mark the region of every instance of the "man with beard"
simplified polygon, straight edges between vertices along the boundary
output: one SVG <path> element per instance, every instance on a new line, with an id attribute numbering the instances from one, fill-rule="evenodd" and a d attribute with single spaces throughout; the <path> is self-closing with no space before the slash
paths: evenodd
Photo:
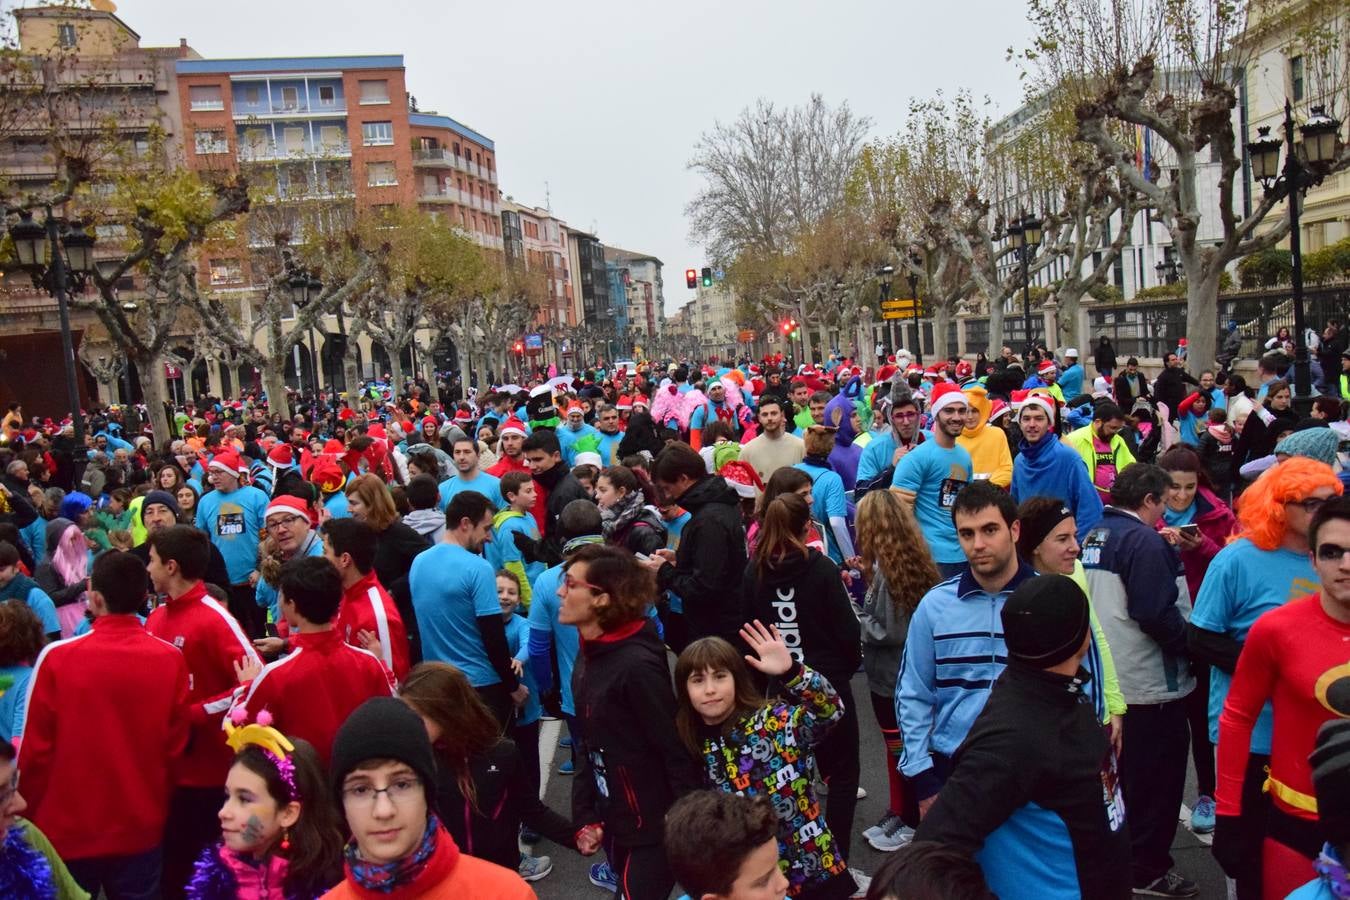
<path id="1" fill-rule="evenodd" d="M 1018 422 L 1022 435 L 1014 465 L 1010 490 L 1014 500 L 1020 502 L 1035 496 L 1055 497 L 1065 503 L 1074 513 L 1080 544 L 1101 519 L 1103 504 L 1078 453 L 1057 439 L 1052 428 L 1057 404 L 1052 396 L 1036 391 L 1025 391 L 1014 394 L 1014 404 L 1019 405 Z"/>
<path id="2" fill-rule="evenodd" d="M 891 426 L 884 433 L 876 435 L 867 445 L 859 460 L 855 481 L 860 487 L 867 485 L 889 487 L 892 477 L 884 477 L 888 471 L 893 476 L 894 468 L 906 454 L 916 448 L 931 436 L 920 429 L 920 413 L 919 402 L 907 388 L 899 387 L 888 402 L 887 418 Z"/>
<path id="3" fill-rule="evenodd" d="M 933 558 L 943 576 L 949 578 L 961 572 L 966 565 L 951 514 L 958 493 L 972 479 L 973 465 L 969 452 L 956 443 L 966 427 L 967 399 L 956 384 L 947 383 L 936 386 L 933 394 L 932 407 L 935 423 L 932 440 L 922 443 L 911 453 L 906 453 L 896 466 L 891 486 L 913 510 L 932 551 Z"/>
<path id="4" fill-rule="evenodd" d="M 802 439 L 787 432 L 787 416 L 785 402 L 777 394 L 761 397 L 757 417 L 761 432 L 741 448 L 739 459 L 753 468 L 765 484 L 776 470 L 801 463 L 804 456 L 804 443 Z"/>
<path id="5" fill-rule="evenodd" d="M 545 510 L 544 521 L 540 529 L 543 539 L 536 544 L 523 535 L 517 535 L 514 539 L 522 551 L 527 562 L 539 561 L 551 566 L 561 560 L 561 542 L 558 537 L 557 520 L 565 506 L 575 499 L 590 499 L 582 486 L 562 462 L 562 454 L 557 435 L 548 430 L 539 430 L 526 439 L 522 447 L 526 463 L 535 481 L 539 497 L 536 501 L 536 508 L 541 501 Z"/>

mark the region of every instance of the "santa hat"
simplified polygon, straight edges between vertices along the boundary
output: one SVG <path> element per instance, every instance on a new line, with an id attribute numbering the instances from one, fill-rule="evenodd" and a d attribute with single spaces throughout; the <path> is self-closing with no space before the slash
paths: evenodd
<path id="1" fill-rule="evenodd" d="M 939 378 L 943 378 L 943 371 L 938 365 L 934 364 L 922 372 L 924 377 Z"/>
<path id="2" fill-rule="evenodd" d="M 732 460 L 723 464 L 718 473 L 737 493 L 740 497 L 748 499 L 756 497 L 758 493 L 763 490 L 764 486 L 756 471 L 748 463 L 738 460 Z"/>
<path id="3" fill-rule="evenodd" d="M 326 454 L 331 454 L 340 455 L 346 452 L 346 448 L 344 444 L 336 439 L 330 439 L 323 445 L 322 452 Z"/>
<path id="4" fill-rule="evenodd" d="M 632 408 L 635 410 L 639 408 L 650 410 L 651 404 L 646 394 L 639 393 L 634 395 L 632 398 Z"/>
<path id="5" fill-rule="evenodd" d="M 208 465 L 208 469 L 219 469 L 237 477 L 243 476 L 248 470 L 238 453 L 231 449 L 223 450 L 212 457 Z"/>
<path id="6" fill-rule="evenodd" d="M 291 445 L 287 444 L 278 444 L 271 449 L 267 455 L 267 463 L 274 468 L 289 468 L 294 465 L 294 457 Z"/>
<path id="7" fill-rule="evenodd" d="M 354 411 L 348 407 L 345 407 L 338 412 L 338 419 L 341 421 L 349 421 L 355 417 Z"/>
<path id="8" fill-rule="evenodd" d="M 945 383 L 935 386 L 930 401 L 930 410 L 935 417 L 944 407 L 953 403 L 967 404 L 967 398 L 958 385 Z"/>
<path id="9" fill-rule="evenodd" d="M 965 378 L 970 377 L 973 373 L 973 366 L 969 361 L 961 360 L 956 364 L 955 373 L 958 378 Z"/>
<path id="10" fill-rule="evenodd" d="M 500 425 L 499 436 L 504 436 L 508 434 L 518 435 L 524 438 L 528 436 L 524 425 L 519 418 L 513 415 Z"/>
<path id="11" fill-rule="evenodd" d="M 460 409 L 455 414 L 454 418 L 456 422 L 467 422 L 472 419 L 472 415 L 468 410 Z"/>
<path id="12" fill-rule="evenodd" d="M 748 367 L 749 374 L 753 377 L 761 375 L 761 370 L 759 366 L 751 363 Z"/>
<path id="13" fill-rule="evenodd" d="M 310 515 L 305 502 L 298 497 L 287 495 L 281 495 L 271 499 L 266 509 L 264 517 L 264 523 L 274 515 L 284 513 L 294 517 L 309 519 Z"/>
<path id="14" fill-rule="evenodd" d="M 387 440 L 387 432 L 383 425 L 376 424 L 369 427 L 367 433 L 372 438 L 380 440 Z"/>
<path id="15" fill-rule="evenodd" d="M 438 422 L 434 416 L 427 416 L 422 419 L 421 424 L 422 429 L 425 430 L 428 426 L 434 430 L 438 427 Z"/>
<path id="16" fill-rule="evenodd" d="M 603 459 L 599 453 L 594 451 L 583 451 L 575 454 L 573 466 L 586 465 L 590 465 L 594 466 L 598 469 L 604 469 Z"/>
<path id="17" fill-rule="evenodd" d="M 992 423 L 999 417 L 1009 412 L 1011 408 L 1007 403 L 1000 399 L 995 398 L 991 402 L 990 410 L 987 422 Z"/>
<path id="18" fill-rule="evenodd" d="M 631 410 L 633 405 L 630 397 L 626 395 L 620 395 L 616 404 L 617 409 L 621 410 Z"/>
<path id="19" fill-rule="evenodd" d="M 335 493 L 343 488 L 345 484 L 345 479 L 337 462 L 330 456 L 320 456 L 316 460 L 308 475 L 308 480 L 317 486 L 325 494 Z"/>
<path id="20" fill-rule="evenodd" d="M 1045 374 L 1057 372 L 1057 367 L 1053 360 L 1049 359 L 1046 359 L 1039 364 L 1037 368 L 1037 374 Z"/>
<path id="21" fill-rule="evenodd" d="M 924 370 L 915 362 L 911 361 L 905 368 L 905 375 L 910 375 L 920 373 Z"/>
<path id="22" fill-rule="evenodd" d="M 584 416 L 584 409 L 577 401 L 571 401 L 566 408 L 566 415 L 570 417 L 571 415 L 575 414 Z"/>
<path id="23" fill-rule="evenodd" d="M 1049 418 L 1053 421 L 1056 413 L 1057 401 L 1051 394 L 1036 390 L 1025 390 L 1021 391 L 1013 391 L 1012 396 L 1013 406 L 1019 413 L 1029 405 L 1037 406 L 1044 410 Z"/>

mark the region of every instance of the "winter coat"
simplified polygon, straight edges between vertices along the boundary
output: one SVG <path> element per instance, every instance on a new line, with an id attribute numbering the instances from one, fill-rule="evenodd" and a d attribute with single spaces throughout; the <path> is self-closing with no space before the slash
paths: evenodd
<path id="1" fill-rule="evenodd" d="M 703 785 L 697 766 L 680 741 L 674 726 L 676 706 L 665 648 L 650 621 L 644 618 L 593 640 L 582 640 L 572 677 L 579 733 L 572 736 L 578 764 L 572 787 L 573 820 L 577 827 L 603 822 L 606 838 L 623 847 L 660 845 L 664 816 L 677 798 Z"/>
<path id="2" fill-rule="evenodd" d="M 1117 366 L 1117 357 L 1112 344 L 1108 341 L 1099 343 L 1095 348 L 1093 355 L 1095 368 L 1101 373 L 1108 371 L 1114 371 Z"/>
<path id="3" fill-rule="evenodd" d="M 1238 529 L 1238 524 L 1234 513 L 1223 501 L 1207 488 L 1199 485 L 1194 503 L 1195 510 L 1192 522 L 1200 527 L 1201 543 L 1193 549 L 1180 551 L 1190 597 L 1197 597 L 1201 583 L 1212 559 L 1228 542 Z M 1167 525 L 1166 521 L 1160 518 L 1156 526 L 1159 530 Z"/>
<path id="4" fill-rule="evenodd" d="M 1171 417 L 1175 419 L 1182 402 L 1190 392 L 1189 384 L 1199 388 L 1199 381 L 1183 369 L 1175 367 L 1165 367 L 1153 384 L 1153 396 L 1156 402 L 1164 403 L 1171 412 Z"/>
<path id="5" fill-rule="evenodd" d="M 884 577 L 878 568 L 874 568 L 872 580 L 868 585 L 859 619 L 863 654 L 863 665 L 867 678 L 869 690 L 874 694 L 889 698 L 893 696 L 907 636 L 911 614 L 898 606 L 892 599 Z"/>
<path id="6" fill-rule="evenodd" d="M 706 475 L 690 487 L 679 499 L 680 505 L 692 515 L 683 528 L 674 564 L 667 563 L 658 570 L 658 585 L 661 591 L 672 591 L 682 598 L 690 640 L 715 634 L 737 645 L 739 630 L 746 620 L 741 588 L 747 562 L 745 534 L 741 516 L 739 495 L 719 476 Z"/>
<path id="7" fill-rule="evenodd" d="M 271 855 L 261 864 L 234 853 L 219 843 L 203 850 L 194 864 L 193 875 L 185 889 L 188 900 L 243 900 L 247 898 L 286 900 L 314 900 L 322 895 L 338 881 L 340 871 L 335 864 L 332 879 L 327 883 L 296 891 L 286 891 L 284 884 L 288 869 L 287 860 L 279 855 Z"/>
<path id="8" fill-rule="evenodd" d="M 795 660 L 824 674 L 834 684 L 845 685 L 861 663 L 860 626 L 837 567 L 818 551 L 809 550 L 805 556 L 792 555 L 762 568 L 753 561 L 746 569 L 742 588 L 751 617 L 777 626 Z"/>
<path id="9" fill-rule="evenodd" d="M 723 792 L 770 798 L 777 817 L 780 867 L 790 883 L 790 897 L 846 898 L 856 889 L 813 787 L 814 758 L 811 749 L 846 712 L 837 692 L 827 679 L 811 668 L 797 663 L 782 677 L 783 700 L 775 699 L 734 723 L 698 727 L 705 778 L 710 785 Z"/>

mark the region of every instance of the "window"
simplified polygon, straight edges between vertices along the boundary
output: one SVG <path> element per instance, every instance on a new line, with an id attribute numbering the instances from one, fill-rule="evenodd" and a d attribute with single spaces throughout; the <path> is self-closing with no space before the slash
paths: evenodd
<path id="1" fill-rule="evenodd" d="M 58 42 L 60 47 L 68 49 L 76 46 L 77 41 L 75 25 L 71 24 L 58 24 Z"/>
<path id="2" fill-rule="evenodd" d="M 456 141 L 453 145 L 453 152 L 456 157 L 460 154 L 460 144 Z"/>
<path id="3" fill-rule="evenodd" d="M 261 96 L 260 93 L 260 88 L 256 85 L 247 85 L 243 90 L 244 102 L 248 105 L 259 105 Z"/>
<path id="4" fill-rule="evenodd" d="M 322 85 L 318 87 L 318 100 L 320 104 L 327 106 L 335 104 L 336 99 L 334 86 L 328 85 Z"/>
<path id="5" fill-rule="evenodd" d="M 1302 55 L 1290 58 L 1289 67 L 1291 94 L 1293 102 L 1297 103 L 1304 99 L 1304 60 Z"/>
<path id="6" fill-rule="evenodd" d="M 224 130 L 198 130 L 194 132 L 195 150 L 198 155 L 224 153 L 229 152 Z"/>
<path id="7" fill-rule="evenodd" d="M 242 268 L 238 259 L 211 259 L 209 263 L 210 275 L 210 284 L 215 285 L 233 284 L 243 282 Z"/>
<path id="8" fill-rule="evenodd" d="M 359 96 L 361 105 L 374 104 L 385 104 L 389 103 L 388 85 L 386 80 L 359 80 Z"/>
<path id="9" fill-rule="evenodd" d="M 224 106 L 221 88 L 217 85 L 194 85 L 189 88 L 190 109 L 195 110 L 223 110 Z"/>
<path id="10" fill-rule="evenodd" d="M 368 166 L 368 175 L 367 182 L 368 186 L 391 186 L 397 184 L 394 162 L 370 162 Z"/>
<path id="11" fill-rule="evenodd" d="M 321 126 L 319 135 L 321 146 L 324 150 L 333 151 L 344 150 L 346 145 L 346 130 L 339 126 Z"/>
<path id="12" fill-rule="evenodd" d="M 393 145 L 394 141 L 392 131 L 392 122 L 384 122 L 367 122 L 362 124 L 362 130 L 363 144 L 367 146 Z"/>
<path id="13" fill-rule="evenodd" d="M 299 97 L 298 88 L 293 86 L 283 86 L 281 89 L 282 105 L 283 109 L 294 110 L 299 107 Z"/>

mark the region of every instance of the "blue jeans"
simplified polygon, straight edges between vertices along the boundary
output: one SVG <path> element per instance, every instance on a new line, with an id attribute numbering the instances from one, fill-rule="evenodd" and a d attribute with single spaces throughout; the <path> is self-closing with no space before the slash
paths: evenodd
<path id="1" fill-rule="evenodd" d="M 66 861 L 67 867 L 77 883 L 94 897 L 98 897 L 101 889 L 109 900 L 159 900 L 162 857 L 162 847 L 157 847 L 140 854 L 124 856 L 98 857 Z"/>

